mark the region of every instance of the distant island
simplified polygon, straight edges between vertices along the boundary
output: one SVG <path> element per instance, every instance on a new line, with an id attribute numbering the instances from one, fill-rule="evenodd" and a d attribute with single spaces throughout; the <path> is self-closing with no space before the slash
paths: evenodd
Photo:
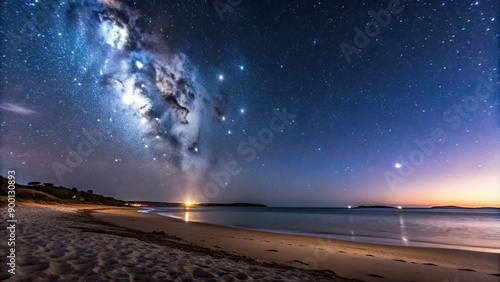
<path id="1" fill-rule="evenodd" d="M 396 209 L 396 207 L 389 206 L 377 205 L 372 205 L 368 206 L 364 205 L 362 205 L 355 208 L 379 208 L 392 209 Z"/>
<path id="2" fill-rule="evenodd" d="M 185 203 L 176 203 L 162 202 L 140 201 L 127 201 L 126 204 L 131 206 L 154 207 L 185 207 Z M 197 206 L 218 207 L 266 207 L 268 206 L 262 204 L 244 203 L 196 203 L 198 204 L 193 204 L 193 207 Z"/>
<path id="3" fill-rule="evenodd" d="M 267 207 L 267 206 L 262 204 L 244 203 L 201 203 L 203 204 L 198 204 L 198 206 L 223 206 L 240 207 Z"/>

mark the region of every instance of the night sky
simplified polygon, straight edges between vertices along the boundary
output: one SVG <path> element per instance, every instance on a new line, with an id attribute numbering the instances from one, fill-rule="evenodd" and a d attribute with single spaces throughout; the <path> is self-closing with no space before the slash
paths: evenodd
<path id="1" fill-rule="evenodd" d="M 14 168 L 20 183 L 39 181 L 86 190 L 126 200 L 241 202 L 254 202 L 277 206 L 341 206 L 367 204 L 422 206 L 449 204 L 473 206 L 500 206 L 499 27 L 499 1 L 275 1 L 219 0 L 215 1 L 21 0 L 2 1 L 0 36 L 1 175 Z"/>

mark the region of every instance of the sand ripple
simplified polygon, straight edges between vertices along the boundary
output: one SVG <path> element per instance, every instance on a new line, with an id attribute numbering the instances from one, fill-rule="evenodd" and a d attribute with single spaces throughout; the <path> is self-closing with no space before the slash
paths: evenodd
<path id="1" fill-rule="evenodd" d="M 256 265 L 224 258 L 214 258 L 208 255 L 188 252 L 169 247 L 144 242 L 137 239 L 108 234 L 81 231 L 72 227 L 77 223 L 71 221 L 72 216 L 77 215 L 77 209 L 63 206 L 22 206 L 17 213 L 19 225 L 17 232 L 16 253 L 17 261 L 16 274 L 12 276 L 2 271 L 0 280 L 5 281 L 253 281 L 318 281 L 318 277 L 309 277 L 299 270 L 281 269 Z M 3 257 L 7 246 L 2 244 L 0 253 Z"/>

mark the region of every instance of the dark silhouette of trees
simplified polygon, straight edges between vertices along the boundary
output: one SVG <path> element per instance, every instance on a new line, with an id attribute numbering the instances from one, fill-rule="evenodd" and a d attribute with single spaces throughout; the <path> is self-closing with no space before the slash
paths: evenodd
<path id="1" fill-rule="evenodd" d="M 19 198 L 35 200 L 52 201 L 71 203 L 79 202 L 82 200 L 86 203 L 119 206 L 125 206 L 125 202 L 123 201 L 97 194 L 96 195 L 92 189 L 86 191 L 80 191 L 75 187 L 71 188 L 56 186 L 52 183 L 43 183 L 36 181 L 32 182 L 28 182 L 28 185 L 24 185 L 16 184 L 16 187 L 21 188 L 19 195 L 16 190 L 16 194 Z M 0 175 L 0 195 L 7 195 L 7 178 Z M 52 198 L 52 200 L 45 195 L 38 192 L 43 192 L 57 198 Z M 40 191 L 35 193 L 33 190 Z"/>
<path id="2" fill-rule="evenodd" d="M 73 187 L 71 190 L 71 198 L 76 199 L 78 198 L 78 191 L 76 187 Z"/>

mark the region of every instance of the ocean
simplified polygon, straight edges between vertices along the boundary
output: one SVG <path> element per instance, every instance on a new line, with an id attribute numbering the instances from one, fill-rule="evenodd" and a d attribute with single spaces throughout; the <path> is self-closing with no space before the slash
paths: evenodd
<path id="1" fill-rule="evenodd" d="M 267 207 L 195 207 L 188 210 L 181 208 L 162 208 L 144 208 L 141 212 L 153 213 L 192 222 L 200 222 L 249 229 L 289 234 L 308 235 L 350 241 L 392 245 L 461 249 L 500 253 L 500 209 L 415 209 L 355 208 L 351 209 L 343 208 L 289 208 Z"/>

